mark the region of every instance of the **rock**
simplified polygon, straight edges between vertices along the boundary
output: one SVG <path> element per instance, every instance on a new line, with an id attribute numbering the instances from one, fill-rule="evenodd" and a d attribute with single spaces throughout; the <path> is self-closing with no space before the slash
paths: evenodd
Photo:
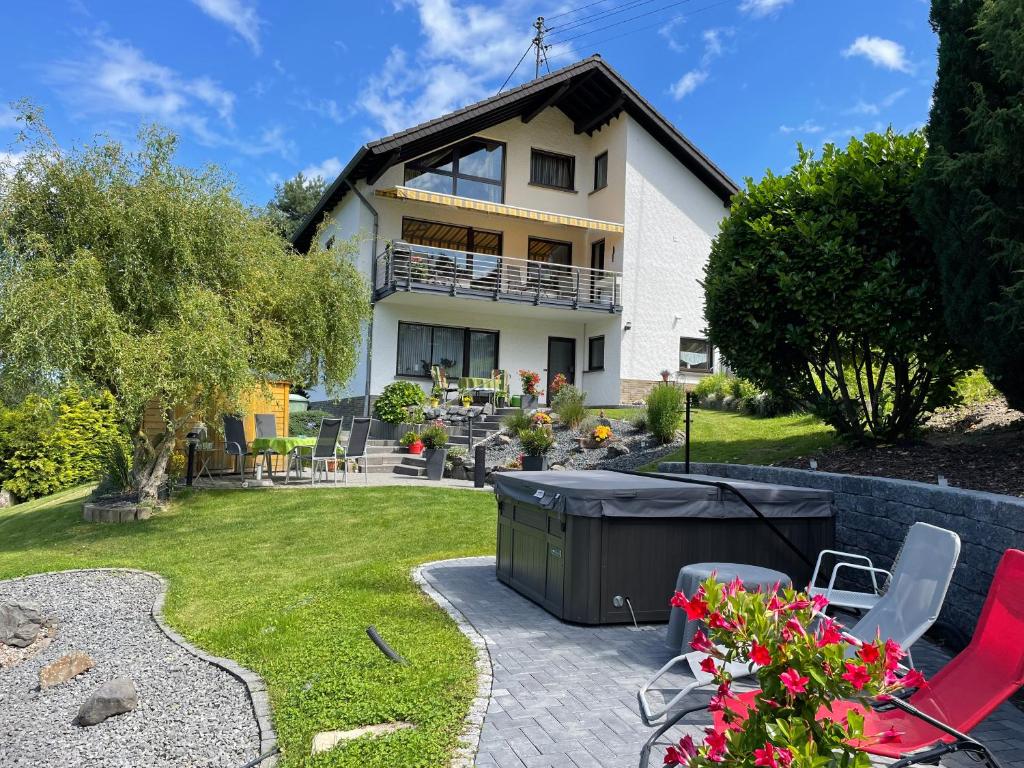
<path id="1" fill-rule="evenodd" d="M 39 673 L 39 681 L 40 689 L 47 689 L 65 682 L 93 668 L 95 664 L 92 658 L 84 652 L 75 651 L 42 668 Z"/>
<path id="2" fill-rule="evenodd" d="M 562 464 L 557 463 L 550 465 L 549 469 L 553 471 L 565 471 L 566 467 Z"/>
<path id="3" fill-rule="evenodd" d="M 45 619 L 38 605 L 33 603 L 13 603 L 0 604 L 0 643 L 16 647 L 24 648 L 33 643 L 46 623 Z"/>
<path id="4" fill-rule="evenodd" d="M 611 428 L 612 426 L 611 421 L 606 418 L 602 417 L 597 419 L 597 425 L 605 426 Z"/>
<path id="5" fill-rule="evenodd" d="M 513 438 L 506 434 L 502 433 L 497 435 L 495 442 L 500 445 L 509 445 L 513 442 Z"/>
<path id="6" fill-rule="evenodd" d="M 311 754 L 314 755 L 331 750 L 340 743 L 367 736 L 377 736 L 386 735 L 401 730 L 415 728 L 414 724 L 406 722 L 396 722 L 367 726 L 345 731 L 327 731 L 318 733 L 313 737 Z"/>
<path id="7" fill-rule="evenodd" d="M 5 508 L 13 506 L 16 502 L 15 497 L 7 490 L 0 489 L 0 508 Z"/>
<path id="8" fill-rule="evenodd" d="M 627 455 L 631 453 L 630 449 L 626 446 L 618 443 L 613 443 L 607 447 L 606 453 L 609 458 L 615 458 L 621 456 Z"/>
<path id="9" fill-rule="evenodd" d="M 77 719 L 78 724 L 84 726 L 90 726 L 98 724 L 113 716 L 131 711 L 136 707 L 138 702 L 136 689 L 134 683 L 126 677 L 118 677 L 100 686 L 80 707 Z"/>

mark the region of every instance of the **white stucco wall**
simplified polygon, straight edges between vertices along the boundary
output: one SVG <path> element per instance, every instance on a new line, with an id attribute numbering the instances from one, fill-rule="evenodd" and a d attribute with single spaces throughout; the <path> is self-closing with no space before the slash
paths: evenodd
<path id="1" fill-rule="evenodd" d="M 631 118 L 627 117 L 627 142 L 625 180 L 625 249 L 623 287 L 624 323 L 631 323 L 631 330 L 623 332 L 621 374 L 624 379 L 658 380 L 661 369 L 677 370 L 679 337 L 704 337 L 703 290 L 699 284 L 718 225 L 728 212 L 722 201 Z"/>

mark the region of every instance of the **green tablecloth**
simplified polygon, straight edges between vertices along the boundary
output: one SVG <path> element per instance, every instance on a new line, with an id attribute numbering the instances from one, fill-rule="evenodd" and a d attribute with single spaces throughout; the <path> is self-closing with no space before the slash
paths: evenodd
<path id="1" fill-rule="evenodd" d="M 251 450 L 255 453 L 262 453 L 268 451 L 280 454 L 285 454 L 289 453 L 298 447 L 313 446 L 316 442 L 316 437 L 277 437 L 273 438 L 257 438 L 252 441 Z"/>
<path id="2" fill-rule="evenodd" d="M 487 377 L 461 377 L 459 380 L 459 390 L 478 389 L 485 389 L 497 391 L 500 386 L 498 380 Z"/>

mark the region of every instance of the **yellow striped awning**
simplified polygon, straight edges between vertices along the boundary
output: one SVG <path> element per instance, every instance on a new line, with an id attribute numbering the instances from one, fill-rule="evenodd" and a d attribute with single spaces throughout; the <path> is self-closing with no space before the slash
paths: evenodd
<path id="1" fill-rule="evenodd" d="M 615 233 L 624 233 L 623 224 L 576 216 L 553 213 L 428 191 L 401 186 L 376 191 L 375 195 L 396 199 L 404 199 L 517 218 Z"/>

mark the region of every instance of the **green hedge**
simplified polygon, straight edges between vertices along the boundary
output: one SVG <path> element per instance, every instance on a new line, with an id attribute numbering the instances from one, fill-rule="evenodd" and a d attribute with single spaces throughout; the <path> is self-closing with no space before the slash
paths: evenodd
<path id="1" fill-rule="evenodd" d="M 114 398 L 108 394 L 86 397 L 77 389 L 70 388 L 51 398 L 31 395 L 14 408 L 0 408 L 0 485 L 21 500 L 47 495 L 80 484 L 100 479 L 105 469 L 105 457 L 114 443 L 128 441 L 121 428 Z"/>

